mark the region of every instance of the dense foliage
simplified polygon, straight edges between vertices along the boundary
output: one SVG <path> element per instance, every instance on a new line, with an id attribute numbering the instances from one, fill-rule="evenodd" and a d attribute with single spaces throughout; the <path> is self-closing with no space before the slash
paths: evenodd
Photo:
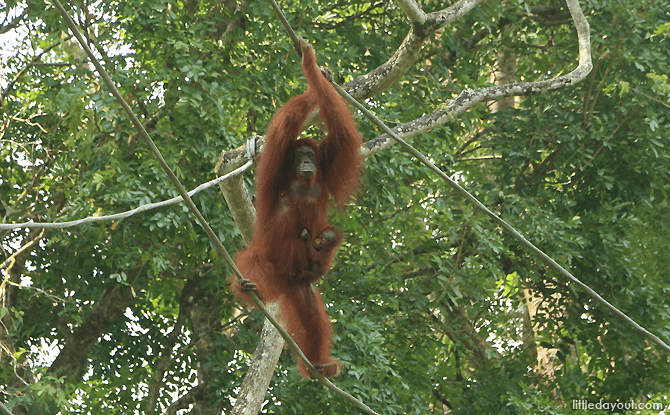
<path id="1" fill-rule="evenodd" d="M 346 371 L 335 382 L 380 413 L 574 413 L 573 400 L 670 403 L 670 357 L 543 264 L 396 145 L 366 160 L 366 174 L 354 204 L 331 220 L 346 233 L 335 264 L 320 284 L 335 331 L 334 356 L 345 363 Z M 482 105 L 439 128 L 411 139 L 414 145 L 536 244 L 636 321 L 666 341 L 670 341 L 670 206 L 670 108 L 668 0 L 582 0 L 591 27 L 594 69 L 583 83 L 554 93 L 517 99 L 516 107 L 494 112 Z M 0 312 L 0 399 L 15 413 L 137 413 L 147 411 L 148 392 L 155 389 L 160 413 L 188 392 L 183 409 L 202 414 L 230 409 L 256 343 L 263 316 L 256 312 L 238 317 L 227 285 L 228 269 L 184 205 L 173 205 L 123 219 L 56 230 L 24 229 L 0 230 L 2 281 Z M 166 160 L 189 190 L 211 178 L 219 152 L 242 145 L 250 133 L 263 133 L 276 108 L 306 86 L 290 42 L 268 3 L 105 0 L 96 3 L 70 2 L 68 9 L 99 55 L 126 100 L 146 124 Z M 72 39 L 58 12 L 46 1 L 1 1 L 0 214 L 3 223 L 63 221 L 114 213 L 175 196 L 174 188 Z M 435 110 L 463 90 L 491 86 L 491 74 L 501 56 L 516 59 L 516 79 L 531 81 L 570 71 L 578 63 L 575 31 L 565 5 L 555 2 L 486 2 L 428 40 L 418 61 L 401 80 L 366 103 L 388 124 L 405 123 Z M 293 27 L 314 45 L 320 62 L 334 69 L 340 84 L 378 67 L 394 53 L 410 26 L 394 2 L 318 1 L 282 4 Z M 291 354 L 283 353 L 264 410 L 273 413 L 359 413 L 317 384 L 299 378 Z M 243 243 L 220 192 L 211 190 L 196 195 L 195 202 L 232 253 Z M 380 133 L 364 119 L 358 121 L 365 141 Z M 426 12 L 446 7 L 440 2 L 426 1 Z M 164 369 L 160 388 L 154 379 Z"/>

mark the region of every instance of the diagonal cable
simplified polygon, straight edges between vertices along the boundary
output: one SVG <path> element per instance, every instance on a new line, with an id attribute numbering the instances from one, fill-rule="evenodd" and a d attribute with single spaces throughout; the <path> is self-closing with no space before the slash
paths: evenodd
<path id="1" fill-rule="evenodd" d="M 244 279 L 232 258 L 194 203 L 183 186 L 167 164 L 145 128 L 121 95 L 108 74 L 99 62 L 76 27 L 76 25 L 58 0 L 52 0 L 52 4 L 58 9 L 69 28 L 78 40 L 96 68 L 99 74 L 114 96 L 121 105 L 164 170 L 191 212 L 194 214 L 218 252 L 233 270 L 238 279 Z M 247 293 L 255 305 L 275 327 L 295 354 L 304 361 L 311 373 L 315 374 L 316 378 L 330 389 L 343 396 L 346 400 L 370 414 L 377 415 L 377 413 L 356 398 L 332 384 L 328 379 L 324 378 L 322 373 L 313 366 L 299 348 L 295 342 L 268 311 L 254 291 Z"/>

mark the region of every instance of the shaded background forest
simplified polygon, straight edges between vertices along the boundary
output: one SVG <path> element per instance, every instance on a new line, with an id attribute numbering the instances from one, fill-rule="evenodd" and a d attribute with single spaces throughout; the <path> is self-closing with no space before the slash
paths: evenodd
<path id="1" fill-rule="evenodd" d="M 573 413 L 572 400 L 670 403 L 669 356 L 543 264 L 396 145 L 366 159 L 362 189 L 348 209 L 330 220 L 346 234 L 334 266 L 319 285 L 335 331 L 334 354 L 347 369 L 335 382 L 380 413 L 449 413 L 462 414 Z M 0 262 L 3 268 L 0 313 L 0 400 L 15 413 L 218 413 L 228 411 L 246 371 L 264 318 L 257 312 L 238 314 L 226 281 L 230 272 L 184 205 L 173 205 L 120 220 L 62 229 L 0 229 Z M 670 83 L 667 76 L 670 53 L 669 1 L 580 1 L 590 23 L 594 68 L 582 83 L 557 92 L 475 107 L 455 120 L 411 139 L 411 143 L 533 242 L 629 316 L 667 342 L 670 338 L 670 216 L 667 193 L 670 187 Z M 215 177 L 214 167 L 220 152 L 241 146 L 251 134 L 263 134 L 276 108 L 306 87 L 289 40 L 267 2 L 133 1 L 72 2 L 66 6 L 89 41 L 96 43 L 103 63 L 181 181 L 190 189 Z M 3 223 L 63 221 L 121 212 L 177 194 L 117 103 L 100 82 L 56 10 L 46 2 L 3 1 L 0 10 L 1 88 L 0 129 L 0 214 Z M 518 81 L 532 81 L 571 71 L 577 64 L 576 33 L 565 4 L 557 1 L 485 2 L 429 38 L 406 76 L 365 102 L 389 125 L 409 122 L 444 105 L 463 90 L 493 85 L 500 70 Z M 343 1 L 299 1 L 282 5 L 292 26 L 315 46 L 319 62 L 332 68 L 341 85 L 383 64 L 398 48 L 411 26 L 393 1 L 363 2 Z M 300 379 L 291 354 L 282 354 L 264 409 L 272 413 L 359 413 L 315 383 Z M 231 253 L 244 245 L 220 192 L 211 189 L 193 198 Z M 358 124 L 365 142 L 380 132 L 362 117 Z M 424 11 L 439 10 L 448 5 L 431 1 L 422 3 Z M 253 191 L 253 174 L 246 173 L 246 182 Z"/>

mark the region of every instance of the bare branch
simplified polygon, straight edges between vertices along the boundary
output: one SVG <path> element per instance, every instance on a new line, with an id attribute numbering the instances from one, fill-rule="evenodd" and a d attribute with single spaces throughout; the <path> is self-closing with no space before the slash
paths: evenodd
<path id="1" fill-rule="evenodd" d="M 400 8 L 401 8 L 412 24 L 424 24 L 427 19 L 426 13 L 422 11 L 419 5 L 413 0 L 396 0 L 396 2 Z"/>
<path id="2" fill-rule="evenodd" d="M 2 292 L 2 288 L 9 277 L 9 272 L 13 265 L 17 256 L 24 252 L 29 248 L 36 242 L 41 239 L 44 234 L 44 230 L 39 233 L 36 237 L 30 240 L 29 242 L 22 246 L 1 264 L 0 265 L 0 270 L 7 267 L 6 273 L 6 277 L 2 284 L 0 284 L 0 293 Z"/>
<path id="3" fill-rule="evenodd" d="M 266 318 L 258 344 L 250 363 L 248 372 L 240 388 L 235 405 L 230 415 L 254 415 L 260 412 L 261 407 L 265 399 L 266 392 L 278 361 L 283 349 L 284 342 L 279 333 L 267 318 Z M 278 300 L 266 306 L 269 312 L 276 316 L 279 311 L 279 307 Z"/>
<path id="4" fill-rule="evenodd" d="M 1 402 L 0 403 L 0 408 L 5 414 L 9 415 L 13 415 L 11 411 Z"/>
<path id="5" fill-rule="evenodd" d="M 161 357 L 155 370 L 155 374 L 153 382 L 150 387 L 147 399 L 146 414 L 151 415 L 155 413 L 156 403 L 159 397 L 160 391 L 163 384 L 164 374 L 170 366 L 172 362 L 172 351 L 177 341 L 182 328 L 188 314 L 186 309 L 190 306 L 187 296 L 191 293 L 190 286 L 196 279 L 194 278 L 187 281 L 180 294 L 180 304 L 178 316 L 171 332 L 167 338 L 165 344 L 162 349 Z"/>
<path id="6" fill-rule="evenodd" d="M 96 344 L 100 336 L 105 333 L 116 320 L 123 315 L 124 311 L 133 299 L 130 288 L 121 285 L 117 285 L 104 291 L 100 299 L 92 308 L 89 316 L 74 332 L 69 342 L 67 342 L 49 369 L 50 373 L 58 377 L 63 376 L 69 381 L 80 380 L 85 372 L 88 353 L 92 346 Z"/>
<path id="7" fill-rule="evenodd" d="M 359 101 L 377 95 L 387 89 L 402 77 L 416 61 L 423 45 L 428 36 L 437 30 L 463 16 L 484 0 L 461 0 L 446 9 L 426 15 L 428 19 L 421 25 L 414 25 L 394 55 L 385 63 L 367 74 L 361 76 L 343 86 L 347 92 Z"/>
<path id="8" fill-rule="evenodd" d="M 249 192 L 244 183 L 243 176 L 239 175 L 230 179 L 220 183 L 220 189 L 228 205 L 234 220 L 238 227 L 243 237 L 245 244 L 249 245 L 253 235 L 253 227 L 255 220 L 255 210 Z M 216 174 L 226 174 L 235 168 L 236 163 L 243 161 L 245 159 L 251 159 L 255 156 L 257 143 L 261 136 L 253 136 L 247 141 L 246 152 L 243 158 L 241 152 L 234 151 L 226 152 L 222 152 L 216 165 L 215 170 Z"/>
<path id="9" fill-rule="evenodd" d="M 189 408 L 190 405 L 194 405 L 197 401 L 197 397 L 202 394 L 202 392 L 206 387 L 206 385 L 199 384 L 190 390 L 184 395 L 180 397 L 167 408 L 165 412 L 166 415 L 174 415 L 180 410 Z"/>
<path id="10" fill-rule="evenodd" d="M 0 35 L 4 34 L 10 31 L 11 30 L 15 29 L 27 14 L 27 9 L 25 9 L 20 15 L 12 19 L 9 23 L 5 24 L 7 20 L 8 16 L 7 17 L 0 27 Z"/>
<path id="11" fill-rule="evenodd" d="M 568 0 L 568 5 L 573 16 L 578 35 L 579 45 L 579 64 L 574 70 L 565 75 L 542 81 L 532 82 L 518 82 L 476 90 L 465 90 L 455 99 L 449 102 L 446 106 L 413 121 L 403 124 L 392 129 L 400 138 L 409 138 L 425 132 L 428 132 L 456 118 L 468 110 L 479 104 L 489 101 L 511 96 L 523 96 L 538 95 L 571 86 L 583 80 L 592 69 L 589 26 L 576 0 Z M 365 157 L 375 154 L 396 142 L 387 134 L 383 134 L 366 143 L 364 153 Z"/>
<path id="12" fill-rule="evenodd" d="M 471 10 L 476 6 L 485 0 L 462 0 L 449 7 L 440 11 L 432 12 L 427 15 L 426 29 L 433 32 L 461 17 Z"/>

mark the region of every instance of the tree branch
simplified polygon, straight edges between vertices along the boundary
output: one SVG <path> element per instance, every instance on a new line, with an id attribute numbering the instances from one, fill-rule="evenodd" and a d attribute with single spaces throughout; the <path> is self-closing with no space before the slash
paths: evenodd
<path id="1" fill-rule="evenodd" d="M 16 28 L 19 24 L 22 19 L 26 16 L 28 11 L 27 7 L 21 14 L 13 19 L 7 24 L 5 24 L 5 23 L 9 17 L 8 15 L 4 22 L 3 20 L 2 26 L 0 26 L 0 35 L 4 34 Z"/>
<path id="2" fill-rule="evenodd" d="M 441 11 L 431 13 L 426 15 L 426 21 L 420 26 L 414 25 L 394 55 L 386 62 L 372 71 L 355 79 L 343 86 L 346 91 L 359 101 L 375 96 L 387 89 L 401 78 L 417 60 L 423 44 L 429 35 L 448 24 L 463 16 L 484 0 L 461 0 L 453 5 Z"/>
<path id="3" fill-rule="evenodd" d="M 161 357 L 156 367 L 156 374 L 149 390 L 146 408 L 146 414 L 151 415 L 155 412 L 156 403 L 159 397 L 161 387 L 163 383 L 163 378 L 165 373 L 172 363 L 172 351 L 177 341 L 182 328 L 188 314 L 187 309 L 190 308 L 192 288 L 193 282 L 195 278 L 188 280 L 182 289 L 180 296 L 180 304 L 178 316 L 171 333 L 170 333 L 162 350 Z M 201 283 L 198 279 L 197 284 Z"/>
<path id="4" fill-rule="evenodd" d="M 428 17 L 418 4 L 413 0 L 396 0 L 396 2 L 408 18 L 412 24 L 417 24 L 421 25 L 425 23 Z"/>
<path id="5" fill-rule="evenodd" d="M 542 81 L 532 82 L 518 82 L 476 90 L 465 90 L 455 99 L 447 103 L 447 105 L 431 113 L 412 121 L 393 128 L 393 132 L 402 138 L 409 138 L 425 132 L 428 132 L 456 118 L 466 111 L 481 103 L 511 96 L 521 96 L 538 95 L 571 86 L 584 79 L 592 69 L 589 35 L 589 26 L 579 8 L 578 14 L 574 17 L 579 39 L 579 64 L 574 70 L 565 75 Z M 367 156 L 375 154 L 391 145 L 394 141 L 389 134 L 385 133 L 365 143 Z M 569 0 L 570 4 L 574 0 Z"/>
<path id="6" fill-rule="evenodd" d="M 285 343 L 278 332 L 267 318 L 264 323 L 259 342 L 250 363 L 248 372 L 244 379 L 236 398 L 235 406 L 230 415 L 254 415 L 260 412 L 261 407 L 265 399 L 266 392 Z M 279 311 L 279 305 L 277 300 L 267 306 L 269 312 L 276 316 Z"/>
<path id="7" fill-rule="evenodd" d="M 100 298 L 93 307 L 90 315 L 73 333 L 69 342 L 65 344 L 58 356 L 49 368 L 49 372 L 57 377 L 63 376 L 68 381 L 79 381 L 86 370 L 87 355 L 92 346 L 96 344 L 100 336 L 108 331 L 109 327 L 121 316 L 133 299 L 130 288 L 122 285 L 117 285 L 112 288 L 105 290 Z"/>

